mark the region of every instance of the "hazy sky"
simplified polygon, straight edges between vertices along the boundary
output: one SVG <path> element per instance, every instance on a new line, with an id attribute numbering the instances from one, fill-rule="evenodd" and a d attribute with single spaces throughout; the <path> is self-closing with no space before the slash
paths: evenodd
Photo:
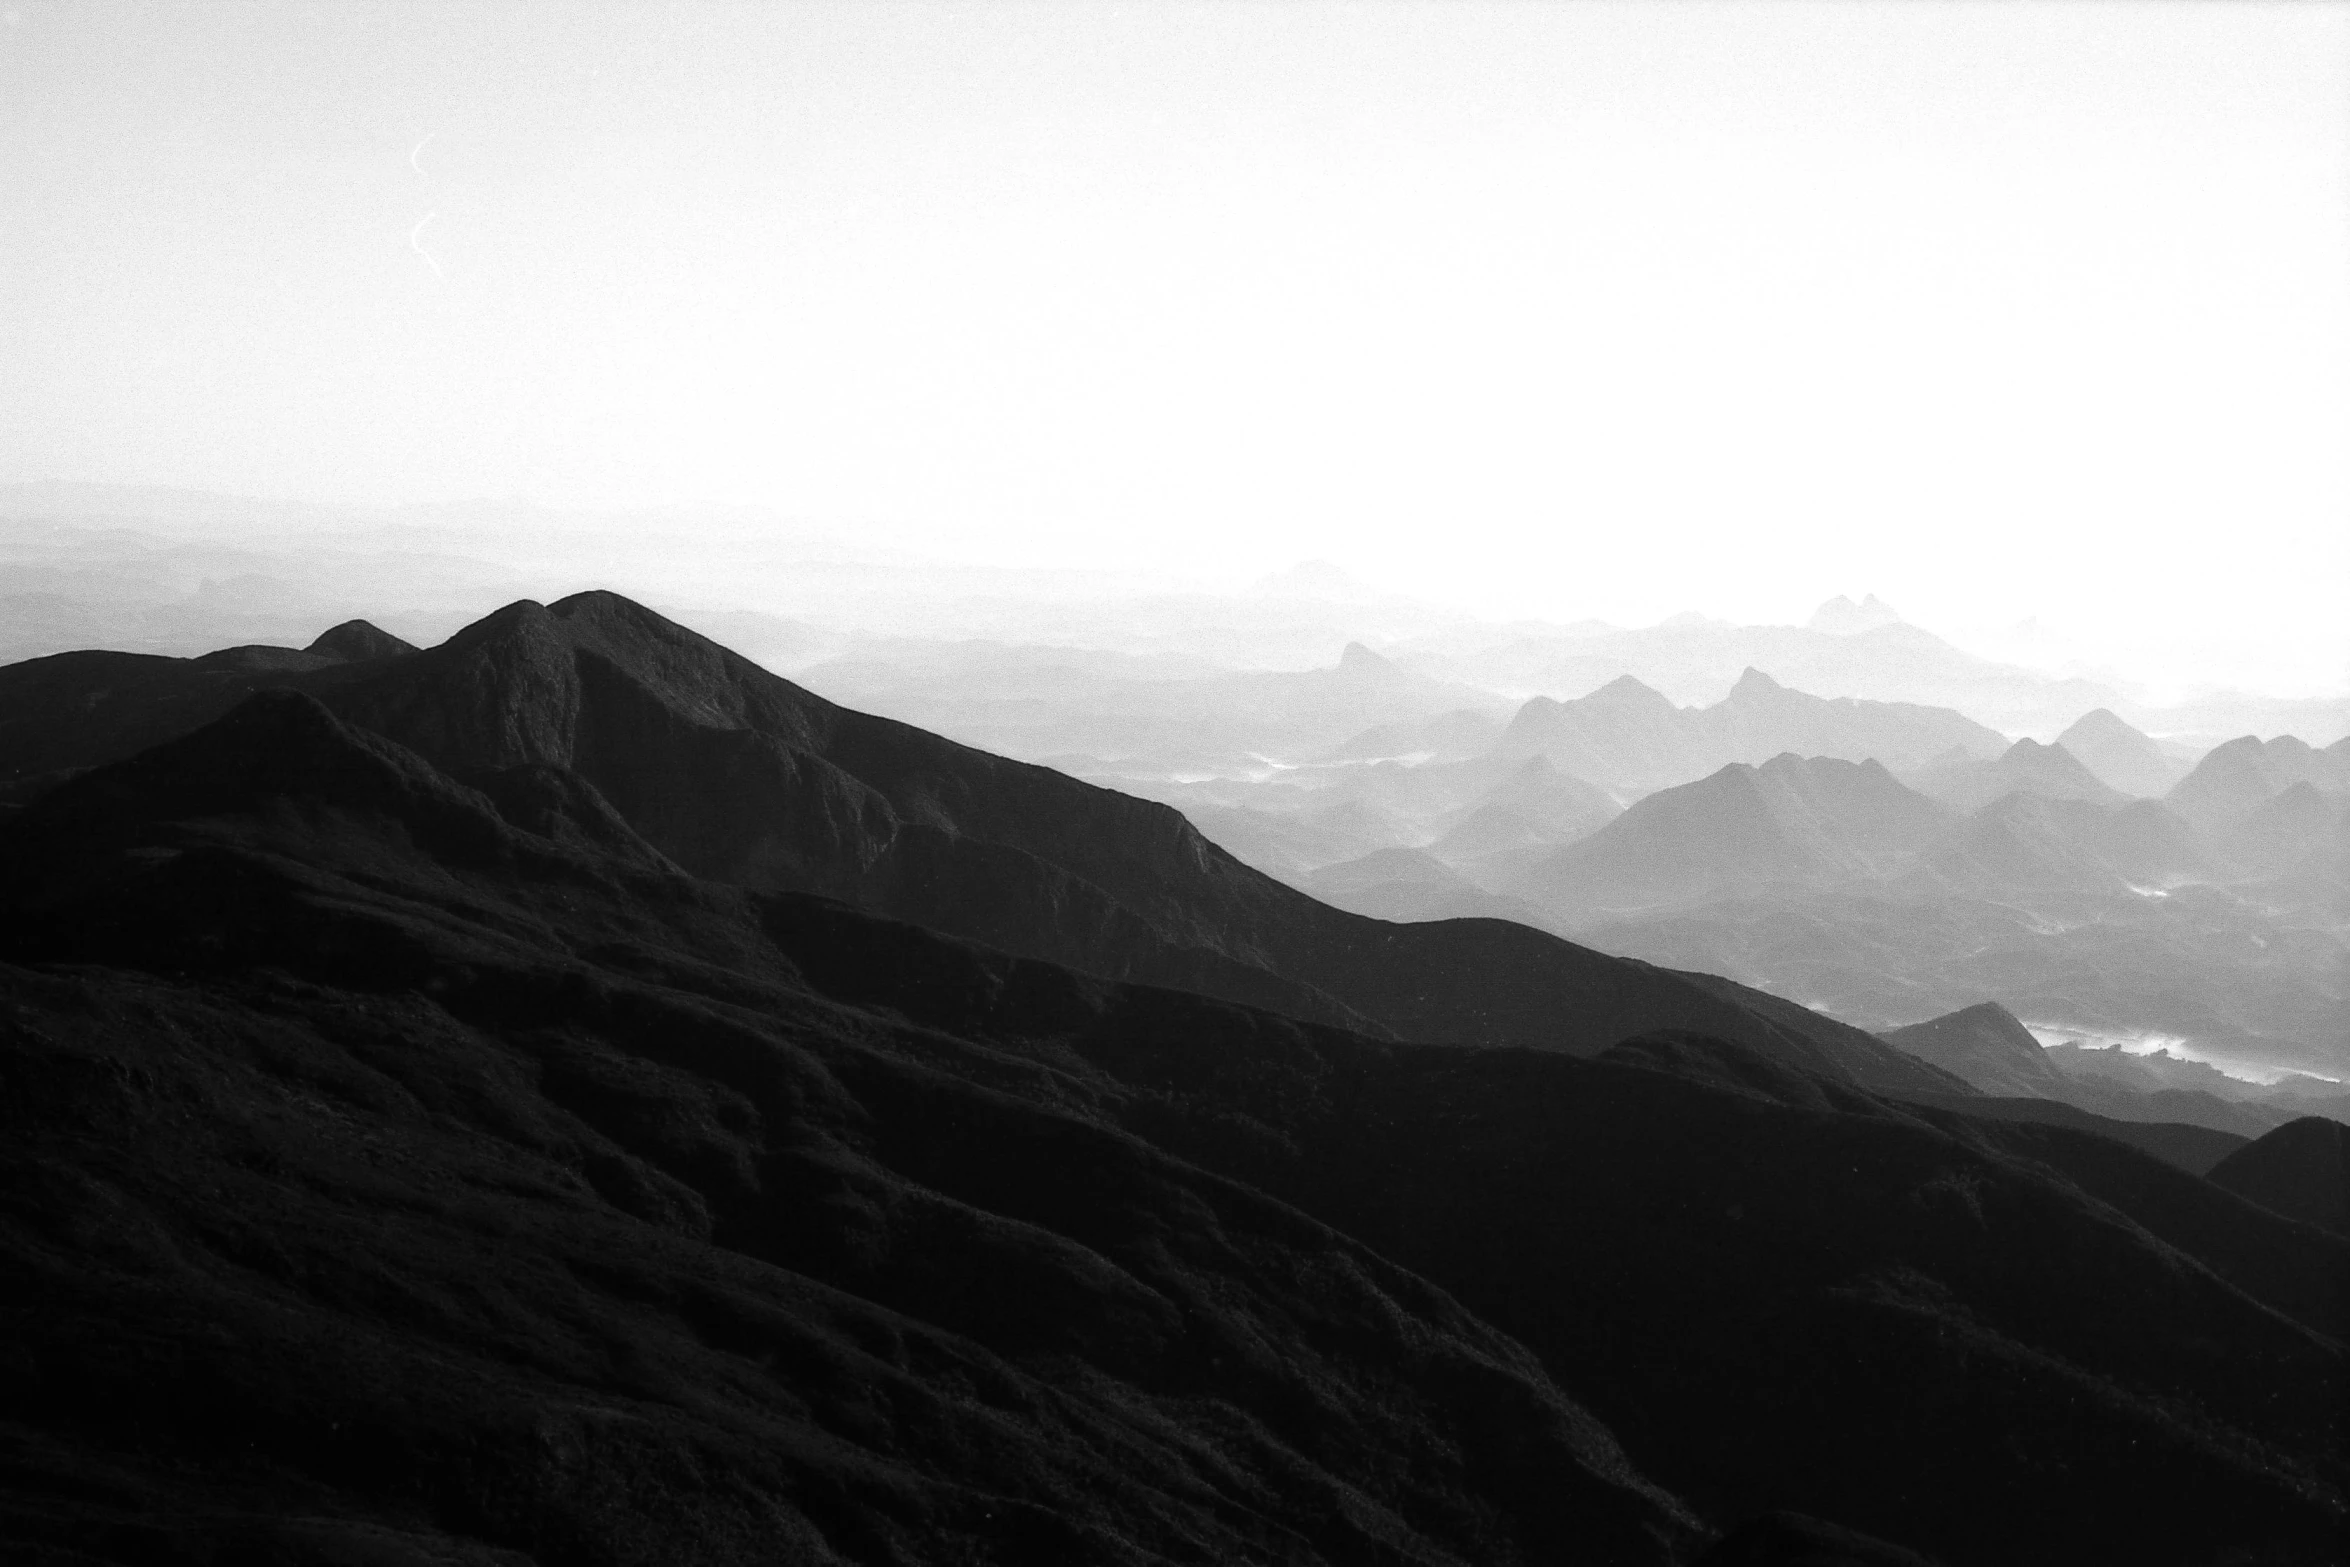
<path id="1" fill-rule="evenodd" d="M 1507 612 L 1642 619 L 1689 607 L 1751 621 L 1798 618 L 1827 593 L 1876 591 L 1928 625 L 1987 627 L 2033 614 L 2138 670 L 2318 692 L 2350 679 L 2350 6 L 2212 3 L 1339 5 L 174 6 L 0 1 L 0 479 L 103 480 L 362 502 L 528 495 L 559 504 L 735 501 L 973 558 L 1252 571 L 1325 555 L 1376 581 Z"/>

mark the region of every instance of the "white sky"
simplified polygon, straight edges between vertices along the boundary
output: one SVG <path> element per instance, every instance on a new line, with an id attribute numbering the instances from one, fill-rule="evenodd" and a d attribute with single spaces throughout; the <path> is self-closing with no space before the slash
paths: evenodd
<path id="1" fill-rule="evenodd" d="M 2034 617 L 2141 677 L 2314 695 L 2350 679 L 2350 6 L 2214 3 L 1246 4 L 686 7 L 0 4 L 0 479 L 97 480 L 370 502 L 527 495 L 562 506 L 737 501 L 970 559 L 1254 572 L 1321 555 L 1370 580 L 1498 612 L 1640 621 L 1689 607 L 1740 620 L 1797 620 L 1828 593 L 1877 591 L 1921 623 L 1964 632 Z"/>

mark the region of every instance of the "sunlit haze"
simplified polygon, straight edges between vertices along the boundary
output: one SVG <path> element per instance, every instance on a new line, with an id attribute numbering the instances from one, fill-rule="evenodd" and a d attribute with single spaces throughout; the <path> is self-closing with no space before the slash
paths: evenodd
<path id="1" fill-rule="evenodd" d="M 1327 557 L 1370 583 L 1492 613 L 1639 622 L 1690 609 L 1743 621 L 1798 621 L 1827 594 L 1878 592 L 1913 619 L 1995 652 L 2038 637 L 2145 680 L 2314 696 L 2350 687 L 2350 9 L 2337 5 L 800 5 L 765 7 L 116 6 L 9 0 L 0 32 L 0 480 L 134 483 L 365 504 L 523 497 L 557 508 L 748 504 L 795 528 L 962 560 L 1241 575 Z"/>

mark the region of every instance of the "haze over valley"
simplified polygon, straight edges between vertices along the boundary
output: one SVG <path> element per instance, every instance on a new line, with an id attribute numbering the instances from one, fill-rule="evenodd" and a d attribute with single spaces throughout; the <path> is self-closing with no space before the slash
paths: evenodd
<path id="1" fill-rule="evenodd" d="M 0 1229 L 0 1559 L 49 1567 L 1555 1567 L 2338 1567 L 2350 1509 L 2350 6 L 1766 0 L 868 3 L 6 3 L 0 21 Z"/>

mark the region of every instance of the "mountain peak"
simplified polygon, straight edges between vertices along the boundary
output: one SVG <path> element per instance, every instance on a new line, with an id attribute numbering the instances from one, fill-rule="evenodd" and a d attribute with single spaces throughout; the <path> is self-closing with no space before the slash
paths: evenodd
<path id="1" fill-rule="evenodd" d="M 1582 699 L 1587 702 L 1602 702 L 1615 706 L 1645 706 L 1672 710 L 1672 703 L 1662 694 L 1628 673 L 1605 684 Z"/>
<path id="2" fill-rule="evenodd" d="M 364 619 L 353 619 L 334 626 L 314 640 L 304 651 L 349 663 L 353 663 L 417 652 L 416 646 L 384 631 Z"/>
<path id="3" fill-rule="evenodd" d="M 1850 635 L 1902 623 L 1902 617 L 1891 607 L 1872 593 L 1856 604 L 1849 596 L 1839 595 L 1822 603 L 1807 623 L 1807 629 L 1835 635 Z"/>
<path id="4" fill-rule="evenodd" d="M 1337 668 L 1342 671 L 1363 674 L 1398 675 L 1404 672 L 1390 660 L 1359 641 L 1350 641 L 1343 650 Z"/>
<path id="5" fill-rule="evenodd" d="M 1729 699 L 1752 698 L 1779 693 L 1787 689 L 1769 675 L 1750 664 L 1744 670 L 1729 694 Z"/>

